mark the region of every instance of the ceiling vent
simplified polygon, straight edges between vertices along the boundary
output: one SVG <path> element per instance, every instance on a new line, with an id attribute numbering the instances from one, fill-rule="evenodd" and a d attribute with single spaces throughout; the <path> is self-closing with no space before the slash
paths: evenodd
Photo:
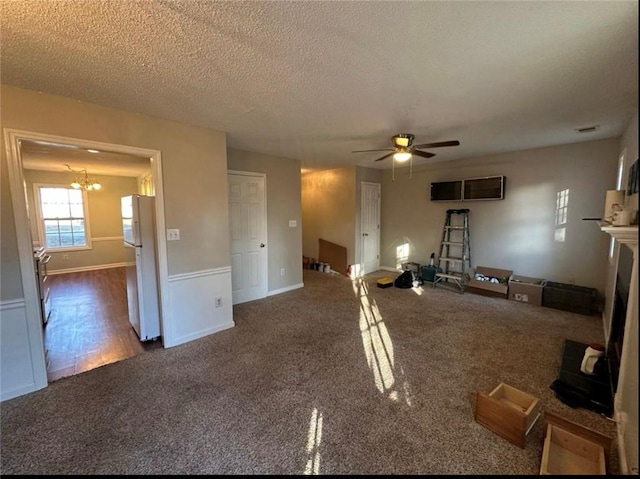
<path id="1" fill-rule="evenodd" d="M 599 129 L 599 125 L 596 125 L 592 126 L 580 128 L 575 129 L 576 132 L 581 133 L 590 133 L 595 131 Z"/>

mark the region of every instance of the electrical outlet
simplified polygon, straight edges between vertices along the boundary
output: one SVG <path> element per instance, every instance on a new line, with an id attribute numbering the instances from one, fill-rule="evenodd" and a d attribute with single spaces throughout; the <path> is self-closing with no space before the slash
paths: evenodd
<path id="1" fill-rule="evenodd" d="M 216 297 L 215 300 L 215 307 L 217 308 L 222 307 L 222 297 Z"/>
<path id="2" fill-rule="evenodd" d="M 283 267 L 280 271 L 281 276 L 284 276 L 285 274 L 285 270 Z"/>

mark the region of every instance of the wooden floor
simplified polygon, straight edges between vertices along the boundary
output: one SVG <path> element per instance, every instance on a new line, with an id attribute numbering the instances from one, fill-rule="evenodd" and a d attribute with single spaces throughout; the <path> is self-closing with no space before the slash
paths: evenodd
<path id="1" fill-rule="evenodd" d="M 161 340 L 141 343 L 128 319 L 126 283 L 124 267 L 49 276 L 51 305 L 51 314 L 44 330 L 44 340 L 47 357 L 47 373 L 49 382 L 68 376 L 78 374 L 103 365 L 135 356 L 148 350 L 162 347 Z"/>

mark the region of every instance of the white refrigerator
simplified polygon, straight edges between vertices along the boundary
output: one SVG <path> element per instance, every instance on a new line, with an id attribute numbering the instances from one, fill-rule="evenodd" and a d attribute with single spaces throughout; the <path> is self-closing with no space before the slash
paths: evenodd
<path id="1" fill-rule="evenodd" d="M 129 320 L 141 341 L 153 340 L 161 336 L 157 271 L 154 197 L 136 194 L 121 197 L 121 206 L 126 268 L 126 277 Z"/>

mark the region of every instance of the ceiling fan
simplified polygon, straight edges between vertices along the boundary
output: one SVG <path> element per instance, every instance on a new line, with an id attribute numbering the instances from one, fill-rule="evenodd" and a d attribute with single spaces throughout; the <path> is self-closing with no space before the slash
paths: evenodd
<path id="1" fill-rule="evenodd" d="M 387 151 L 391 152 L 373 161 L 380 161 L 392 156 L 395 161 L 402 162 L 412 159 L 413 154 L 425 158 L 433 158 L 435 154 L 421 150 L 427 148 L 435 148 L 453 146 L 458 146 L 460 143 L 456 140 L 421 144 L 413 145 L 414 135 L 409 133 L 401 133 L 395 135 L 391 138 L 393 143 L 394 148 L 366 150 L 362 150 L 352 151 L 355 153 L 381 151 Z"/>

